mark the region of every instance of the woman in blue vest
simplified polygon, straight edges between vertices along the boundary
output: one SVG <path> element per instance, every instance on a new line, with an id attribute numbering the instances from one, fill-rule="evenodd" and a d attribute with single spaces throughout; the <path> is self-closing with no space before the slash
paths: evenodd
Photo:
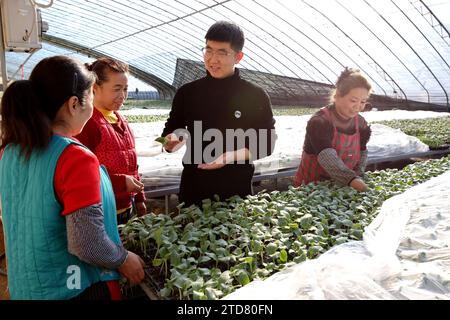
<path id="1" fill-rule="evenodd" d="M 67 57 L 57 56 L 43 59 L 33 70 L 29 80 L 13 82 L 4 92 L 1 109 L 0 182 L 0 196 L 5 237 L 9 292 L 12 299 L 120 299 L 118 280 L 121 274 L 132 283 L 139 283 L 144 277 L 143 262 L 137 255 L 126 250 L 121 243 L 117 229 L 115 200 L 111 184 L 106 170 L 100 166 L 96 157 L 88 149 L 72 138 L 79 133 L 93 112 L 92 91 L 95 76 L 79 62 Z"/>

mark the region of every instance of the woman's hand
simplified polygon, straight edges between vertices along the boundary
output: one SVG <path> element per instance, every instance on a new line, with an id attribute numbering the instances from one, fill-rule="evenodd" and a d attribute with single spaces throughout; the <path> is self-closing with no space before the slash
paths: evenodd
<path id="1" fill-rule="evenodd" d="M 350 184 L 350 188 L 351 187 L 360 192 L 364 192 L 369 190 L 368 186 L 364 183 L 362 179 L 358 178 L 354 178 Z"/>
<path id="2" fill-rule="evenodd" d="M 146 214 L 147 214 L 147 210 L 146 206 L 144 202 L 140 202 L 135 204 L 136 205 L 137 213 L 138 216 L 142 216 Z"/>
<path id="3" fill-rule="evenodd" d="M 140 181 L 135 178 L 135 177 L 127 175 L 126 178 L 126 192 L 133 193 L 137 193 L 141 192 L 144 188 L 144 184 Z"/>
<path id="4" fill-rule="evenodd" d="M 139 284 L 143 280 L 145 276 L 144 269 L 145 264 L 143 260 L 139 256 L 132 252 L 128 250 L 128 255 L 125 261 L 117 270 L 132 284 Z"/>

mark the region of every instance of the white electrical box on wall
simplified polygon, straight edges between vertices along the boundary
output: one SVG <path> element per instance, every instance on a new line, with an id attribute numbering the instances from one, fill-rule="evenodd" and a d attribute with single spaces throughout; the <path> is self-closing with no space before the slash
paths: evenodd
<path id="1" fill-rule="evenodd" d="M 35 8 L 29 0 L 0 0 L 1 4 L 1 16 L 3 31 L 5 51 L 26 52 L 31 52 L 42 48 L 40 41 L 40 16 Z"/>

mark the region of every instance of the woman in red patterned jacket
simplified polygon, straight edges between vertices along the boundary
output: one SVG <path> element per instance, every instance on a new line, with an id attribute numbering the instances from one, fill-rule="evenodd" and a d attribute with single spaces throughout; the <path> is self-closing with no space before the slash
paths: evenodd
<path id="1" fill-rule="evenodd" d="M 126 223 L 131 216 L 133 201 L 136 207 L 138 215 L 144 215 L 146 211 L 145 198 L 143 190 L 143 184 L 140 180 L 138 173 L 137 156 L 135 148 L 135 142 L 133 133 L 127 122 L 118 112 L 127 98 L 128 90 L 128 64 L 109 58 L 101 58 L 86 67 L 97 74 L 97 80 L 94 86 L 94 110 L 93 115 L 77 138 L 86 146 L 95 153 L 100 163 L 106 167 L 112 182 L 116 201 L 118 224 Z"/>
<path id="2" fill-rule="evenodd" d="M 368 189 L 362 178 L 367 162 L 367 150 L 366 146 L 371 134 L 371 130 L 364 118 L 358 113 L 364 109 L 371 90 L 371 86 L 367 79 L 358 70 L 346 68 L 341 74 L 336 84 L 336 89 L 331 96 L 332 104 L 320 110 L 308 121 L 301 162 L 294 180 L 294 186 L 325 180 L 332 180 L 340 185 L 349 186 L 359 191 L 367 191 Z"/>

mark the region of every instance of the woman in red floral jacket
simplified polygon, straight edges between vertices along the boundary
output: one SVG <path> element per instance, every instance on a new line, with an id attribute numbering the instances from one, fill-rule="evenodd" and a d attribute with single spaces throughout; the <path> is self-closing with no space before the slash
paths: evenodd
<path id="1" fill-rule="evenodd" d="M 131 217 L 133 201 L 136 207 L 138 216 L 146 214 L 145 196 L 143 190 L 143 185 L 138 174 L 137 158 L 134 135 L 126 120 L 118 112 L 127 98 L 128 90 L 128 64 L 109 58 L 101 58 L 88 65 L 88 69 L 96 73 L 98 79 L 94 85 L 94 110 L 92 118 L 88 121 L 83 130 L 76 138 L 95 153 L 100 163 L 106 167 L 111 179 L 115 195 L 119 224 L 124 223 Z"/>

